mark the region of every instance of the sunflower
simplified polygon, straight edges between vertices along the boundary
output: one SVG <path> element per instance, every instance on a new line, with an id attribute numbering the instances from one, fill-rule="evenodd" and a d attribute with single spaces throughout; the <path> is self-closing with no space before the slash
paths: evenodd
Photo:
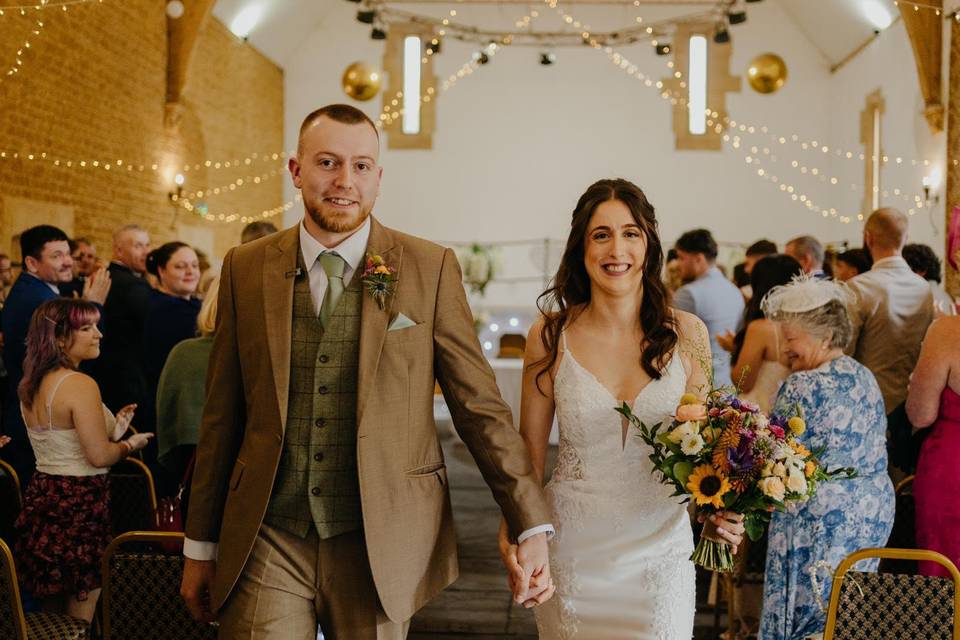
<path id="1" fill-rule="evenodd" d="M 723 496 L 732 489 L 726 476 L 711 465 L 706 464 L 696 467 L 689 477 L 686 486 L 695 500 L 698 506 L 711 505 L 718 510 L 723 507 Z"/>

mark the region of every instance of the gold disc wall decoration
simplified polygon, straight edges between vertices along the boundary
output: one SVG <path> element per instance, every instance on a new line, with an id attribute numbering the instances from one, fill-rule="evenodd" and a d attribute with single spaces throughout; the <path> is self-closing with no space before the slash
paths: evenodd
<path id="1" fill-rule="evenodd" d="M 783 59 L 774 53 L 765 53 L 755 57 L 750 63 L 747 70 L 747 78 L 750 85 L 757 93 L 768 94 L 778 91 L 786 82 L 788 75 L 787 67 Z"/>
<path id="2" fill-rule="evenodd" d="M 359 61 L 351 64 L 346 68 L 342 77 L 342 88 L 345 94 L 351 98 L 360 101 L 366 101 L 375 97 L 380 90 L 382 81 L 382 72 L 377 68 L 365 62 Z"/>

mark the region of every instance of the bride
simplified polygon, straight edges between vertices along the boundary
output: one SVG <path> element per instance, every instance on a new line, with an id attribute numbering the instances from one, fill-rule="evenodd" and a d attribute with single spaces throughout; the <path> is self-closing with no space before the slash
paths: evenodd
<path id="1" fill-rule="evenodd" d="M 644 423 L 655 424 L 674 412 L 684 392 L 704 396 L 708 389 L 709 341 L 705 325 L 692 314 L 671 310 L 661 275 L 663 256 L 654 210 L 640 189 L 626 180 L 601 180 L 588 188 L 576 206 L 564 255 L 552 288 L 541 296 L 542 318 L 530 329 L 524 368 L 520 428 L 538 473 L 543 479 L 549 432 L 556 412 L 560 433 L 559 458 L 546 492 L 551 503 L 556 534 L 550 546 L 551 573 L 557 596 L 535 610 L 540 637 L 549 640 L 690 639 L 693 633 L 695 602 L 692 531 L 686 507 L 653 474 L 647 448 L 613 409 L 626 400 Z M 726 512 L 707 520 L 703 534 L 736 547 L 743 532 L 741 516 Z M 536 578 L 524 575 L 503 526 L 499 545 L 513 585 Z"/>

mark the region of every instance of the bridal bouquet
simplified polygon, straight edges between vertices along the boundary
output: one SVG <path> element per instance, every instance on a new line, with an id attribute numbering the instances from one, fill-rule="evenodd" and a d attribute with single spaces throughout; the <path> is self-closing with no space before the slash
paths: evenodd
<path id="1" fill-rule="evenodd" d="M 811 452 L 796 439 L 805 431 L 806 426 L 798 406 L 793 416 L 767 416 L 756 406 L 720 389 L 710 393 L 704 405 L 692 393 L 684 395 L 674 417 L 651 427 L 641 423 L 626 403 L 616 409 L 636 427 L 642 440 L 652 448 L 650 458 L 663 483 L 675 488 L 674 496 L 684 496 L 684 502 L 692 499 L 701 510 L 712 513 L 728 510 L 743 514 L 745 530 L 752 541 L 760 538 L 774 510 L 784 510 L 791 504 L 805 501 L 814 495 L 819 483 L 838 476 L 855 477 L 855 469 L 847 468 L 830 471 L 818 461 L 822 451 Z M 702 537 L 690 559 L 708 569 L 723 572 L 733 571 L 734 559 L 729 546 Z"/>

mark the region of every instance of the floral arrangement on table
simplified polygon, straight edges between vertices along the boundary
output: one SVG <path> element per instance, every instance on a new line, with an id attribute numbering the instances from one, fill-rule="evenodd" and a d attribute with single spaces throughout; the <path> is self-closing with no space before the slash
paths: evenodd
<path id="1" fill-rule="evenodd" d="M 663 483 L 675 489 L 674 496 L 684 496 L 683 501 L 693 500 L 699 508 L 708 513 L 731 511 L 743 514 L 746 533 L 754 542 L 761 537 L 773 511 L 784 510 L 813 496 L 819 483 L 838 477 L 855 477 L 856 471 L 851 468 L 828 470 L 820 461 L 823 451 L 811 452 L 797 439 L 807 428 L 798 405 L 793 416 L 767 416 L 756 406 L 724 390 L 714 390 L 703 404 L 692 394 L 684 394 L 674 417 L 651 427 L 641 422 L 626 403 L 616 409 L 636 427 L 642 440 L 653 449 L 650 458 Z M 728 572 L 733 570 L 734 560 L 729 546 L 702 537 L 691 557 L 694 562 L 710 570 Z"/>
<path id="2" fill-rule="evenodd" d="M 476 243 L 457 252 L 459 261 L 462 267 L 464 283 L 469 286 L 472 292 L 484 295 L 486 287 L 497 275 L 501 267 L 499 252 L 495 247 L 482 245 Z"/>

